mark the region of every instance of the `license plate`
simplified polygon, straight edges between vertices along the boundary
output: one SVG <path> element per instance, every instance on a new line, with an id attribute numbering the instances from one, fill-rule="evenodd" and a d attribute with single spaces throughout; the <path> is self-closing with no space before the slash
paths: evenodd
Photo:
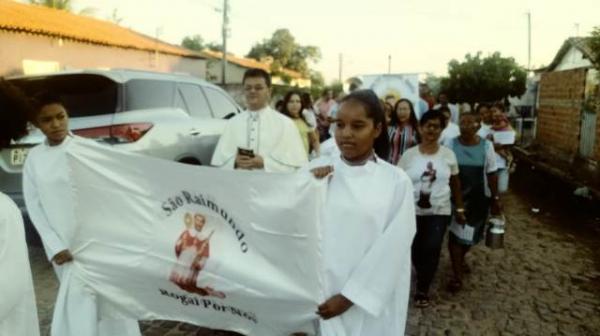
<path id="1" fill-rule="evenodd" d="M 16 148 L 11 150 L 10 157 L 11 164 L 15 166 L 19 166 L 23 165 L 27 156 L 29 149 L 25 148 Z"/>

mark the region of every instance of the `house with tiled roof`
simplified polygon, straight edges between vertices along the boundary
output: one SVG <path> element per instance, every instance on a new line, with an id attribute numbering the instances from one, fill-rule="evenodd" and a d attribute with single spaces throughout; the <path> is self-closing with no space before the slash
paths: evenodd
<path id="1" fill-rule="evenodd" d="M 206 58 L 203 54 L 161 41 L 110 22 L 41 6 L 24 4 L 9 0 L 0 0 L 0 72 L 0 76 L 41 73 L 68 69 L 87 68 L 125 68 L 164 72 L 175 72 L 186 73 L 202 78 L 206 76 Z"/>
<path id="2" fill-rule="evenodd" d="M 254 59 L 239 57 L 228 53 L 226 58 L 228 63 L 227 67 L 226 82 L 230 84 L 241 84 L 244 72 L 250 68 L 258 68 L 270 72 L 270 66 L 272 61 L 266 60 L 261 62 Z M 206 50 L 201 53 L 208 58 L 207 71 L 206 79 L 218 83 L 222 83 L 222 65 L 221 61 L 223 53 L 211 50 Z M 287 78 L 284 79 L 278 76 L 273 76 L 272 81 L 274 85 L 281 85 L 304 88 L 311 86 L 311 81 L 300 73 L 289 69 L 284 69 L 281 71 Z"/>
<path id="3" fill-rule="evenodd" d="M 536 149 L 544 153 L 547 158 L 552 158 L 554 166 L 575 169 L 579 167 L 593 168 L 594 176 L 600 176 L 600 132 L 600 120 L 597 116 L 600 111 L 600 79 L 599 72 L 600 64 L 597 64 L 592 52 L 589 38 L 581 37 L 571 37 L 564 42 L 549 65 L 535 71 L 540 78 L 537 99 L 537 121 L 535 137 Z"/>

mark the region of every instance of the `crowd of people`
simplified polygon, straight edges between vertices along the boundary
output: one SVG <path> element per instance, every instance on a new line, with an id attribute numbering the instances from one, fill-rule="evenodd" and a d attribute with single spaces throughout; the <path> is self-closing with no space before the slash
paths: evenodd
<path id="1" fill-rule="evenodd" d="M 448 244 L 454 276 L 446 282 L 449 291 L 456 292 L 462 289 L 462 281 L 469 268 L 464 256 L 483 238 L 487 217 L 501 215 L 500 194 L 508 187 L 508 173 L 512 166 L 510 139 L 514 142 L 514 133 L 499 104 L 478 104 L 475 112 L 460 112 L 442 95 L 438 106 L 429 106 L 425 112 L 421 101 L 381 99 L 371 90 L 354 90 L 347 95 L 335 98 L 329 89 L 313 104 L 309 94 L 294 90 L 287 93 L 276 111 L 271 106 L 271 77 L 261 69 L 250 69 L 244 74 L 243 85 L 247 109 L 229 120 L 215 149 L 211 165 L 221 169 L 311 173 L 317 179 L 328 178 L 328 191 L 321 216 L 325 289 L 328 298 L 315 308 L 320 319 L 319 327 L 322 335 L 400 335 L 404 333 L 411 283 L 411 270 L 417 279 L 413 303 L 420 308 L 431 305 L 428 293 L 435 275 L 446 231 L 451 227 Z M 47 93 L 35 98 L 34 104 L 6 82 L 0 82 L 1 145 L 6 146 L 26 133 L 28 120 L 46 134 L 46 140 L 31 150 L 24 167 L 24 196 L 33 224 L 40 234 L 48 259 L 52 264 L 60 281 L 74 259 L 69 247 L 76 224 L 68 215 L 69 200 L 54 198 L 52 192 L 66 188 L 66 149 L 75 141 L 91 141 L 71 135 L 68 126 L 68 108 L 57 97 Z M 0 334 L 21 335 L 38 335 L 32 284 L 20 214 L 10 199 L 3 196 L 0 200 L 0 230 L 16 230 L 17 237 L 8 244 L 10 260 L 0 254 L 1 269 L 17 269 L 24 275 L 18 284 L 5 277 L 0 278 L 2 294 L 17 285 L 22 295 L 0 305 L 12 309 L 0 310 Z M 80 299 L 70 301 L 63 307 L 56 307 L 52 324 L 53 335 L 140 335 L 136 321 L 122 319 L 103 324 L 96 320 L 94 295 L 82 282 L 60 282 Z M 419 113 L 415 112 L 414 104 L 419 104 Z"/>
<path id="2" fill-rule="evenodd" d="M 447 280 L 447 289 L 452 292 L 461 291 L 463 276 L 471 270 L 464 258 L 470 249 L 482 240 L 489 217 L 501 215 L 500 195 L 508 190 L 509 173 L 515 168 L 510 148 L 514 143 L 516 134 L 511 125 L 502 103 L 477 102 L 475 111 L 449 103 L 446 93 L 440 93 L 435 105 L 421 99 L 414 103 L 407 98 L 397 99 L 392 95 L 384 96 L 379 103 L 386 120 L 383 133 L 387 134 L 388 152 L 383 156 L 378 157 L 401 169 L 412 179 L 414 189 L 416 220 L 416 235 L 412 243 L 412 263 L 417 279 L 414 302 L 417 307 L 426 307 L 430 305 L 428 292 L 436 272 L 445 235 L 453 223 L 473 228 L 466 230 L 450 230 L 448 245 L 454 277 Z M 303 115 L 301 125 L 297 124 L 301 137 L 309 136 L 315 144 L 308 147 L 309 159 L 331 155 L 331 150 L 321 153 L 317 144 L 321 142 L 321 148 L 330 147 L 339 121 L 337 113 L 345 99 L 341 96 L 334 100 L 332 90 L 326 88 L 317 102 L 313 106 L 308 98 L 302 101 L 302 112 L 291 117 L 297 122 L 297 115 Z M 278 110 L 289 116 L 289 94 L 300 96 L 309 94 L 290 91 Z"/>

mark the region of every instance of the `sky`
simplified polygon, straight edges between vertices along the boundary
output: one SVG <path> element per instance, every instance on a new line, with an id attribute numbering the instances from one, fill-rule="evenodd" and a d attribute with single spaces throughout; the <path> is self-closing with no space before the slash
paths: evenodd
<path id="1" fill-rule="evenodd" d="M 342 54 L 342 79 L 362 74 L 387 73 L 390 64 L 392 73 L 432 73 L 439 76 L 447 74 L 447 63 L 453 59 L 463 60 L 466 54 L 480 51 L 485 55 L 498 50 L 503 56 L 515 58 L 518 63 L 524 66 L 528 64 L 527 12 L 531 12 L 531 66 L 535 68 L 549 64 L 566 38 L 577 35 L 582 36 L 589 34 L 594 26 L 600 26 L 600 0 L 574 0 L 566 1 L 544 0 L 371 0 L 367 1 L 347 0 L 230 0 L 230 36 L 228 40 L 228 51 L 240 56 L 246 55 L 254 44 L 270 37 L 276 29 L 287 27 L 300 45 L 313 45 L 320 48 L 323 58 L 311 67 L 322 72 L 328 82 L 338 79 L 340 60 Z M 200 34 L 206 42 L 221 41 L 222 13 L 215 10 L 223 7 L 223 0 L 74 0 L 75 10 L 91 6 L 95 11 L 94 16 L 103 19 L 110 17 L 116 8 L 118 17 L 123 19 L 121 25 L 155 37 L 178 45 L 186 35 Z"/>

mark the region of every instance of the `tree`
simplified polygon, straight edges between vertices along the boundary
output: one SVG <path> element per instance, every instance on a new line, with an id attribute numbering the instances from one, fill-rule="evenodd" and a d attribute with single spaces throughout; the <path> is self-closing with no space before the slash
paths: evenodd
<path id="1" fill-rule="evenodd" d="M 222 45 L 216 42 L 210 42 L 206 44 L 205 43 L 205 48 L 211 50 L 221 52 L 223 52 L 223 49 Z"/>
<path id="2" fill-rule="evenodd" d="M 198 34 L 191 36 L 187 36 L 183 38 L 181 45 L 185 48 L 196 51 L 200 51 L 204 49 L 205 47 L 203 38 L 199 35 Z"/>
<path id="3" fill-rule="evenodd" d="M 29 3 L 36 5 L 38 5 L 56 9 L 63 10 L 71 12 L 72 10 L 72 2 L 69 0 L 29 0 Z"/>
<path id="4" fill-rule="evenodd" d="M 181 46 L 188 49 L 196 51 L 201 51 L 207 49 L 215 51 L 222 52 L 223 50 L 222 46 L 218 43 L 214 42 L 205 43 L 204 39 L 199 35 L 197 34 L 192 36 L 186 36 L 182 41 Z"/>
<path id="5" fill-rule="evenodd" d="M 321 72 L 314 70 L 309 70 L 309 75 L 311 82 L 310 93 L 312 97 L 318 97 L 321 93 L 325 87 L 325 80 Z"/>
<path id="6" fill-rule="evenodd" d="M 261 61 L 268 57 L 272 57 L 271 70 L 274 75 L 281 75 L 282 69 L 285 68 L 297 71 L 306 76 L 310 76 L 309 61 L 314 63 L 320 60 L 321 56 L 320 49 L 315 46 L 303 46 L 298 44 L 293 36 L 288 29 L 278 29 L 273 33 L 272 37 L 254 45 L 246 57 L 252 58 Z"/>
<path id="7" fill-rule="evenodd" d="M 73 6 L 72 8 L 73 2 L 70 0 L 29 0 L 30 4 L 38 5 L 55 9 L 68 11 L 69 12 L 73 12 Z M 85 7 L 76 14 L 83 15 L 93 15 L 96 11 L 96 9 L 91 7 Z"/>
<path id="8" fill-rule="evenodd" d="M 594 66 L 598 72 L 597 75 L 598 80 L 600 83 L 600 26 L 595 26 L 588 41 L 588 43 L 591 53 L 591 61 Z M 600 85 L 596 85 L 587 99 L 586 98 L 585 107 L 587 110 L 600 112 Z"/>
<path id="9" fill-rule="evenodd" d="M 502 57 L 498 51 L 482 59 L 480 51 L 476 55 L 467 54 L 463 63 L 456 60 L 450 61 L 448 65 L 448 77 L 442 78 L 441 85 L 441 91 L 446 93 L 451 101 L 460 102 L 469 102 L 472 106 L 477 102 L 490 102 L 508 98 L 510 96 L 520 96 L 526 91 L 526 80 L 527 74 L 525 70 L 515 62 L 514 58 L 508 57 Z"/>
<path id="10" fill-rule="evenodd" d="M 589 44 L 593 58 L 592 62 L 599 71 L 600 69 L 600 26 L 595 26 L 591 34 L 591 36 L 589 40 Z"/>

